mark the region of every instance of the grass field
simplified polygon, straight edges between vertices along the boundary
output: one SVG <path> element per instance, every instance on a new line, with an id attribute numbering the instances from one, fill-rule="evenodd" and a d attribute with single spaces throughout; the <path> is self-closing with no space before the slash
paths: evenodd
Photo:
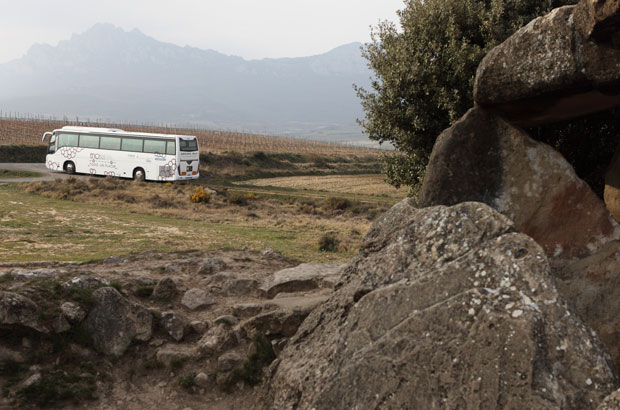
<path id="1" fill-rule="evenodd" d="M 318 251 L 317 243 L 324 231 L 329 230 L 329 225 L 318 226 L 280 223 L 258 224 L 249 224 L 242 218 L 231 216 L 220 220 L 188 219 L 173 215 L 142 213 L 134 209 L 125 209 L 113 203 L 105 205 L 50 198 L 34 193 L 27 193 L 13 186 L 0 186 L 0 236 L 0 262 L 18 262 L 47 260 L 70 261 L 84 261 L 151 249 L 164 250 L 195 249 L 247 249 L 259 251 L 270 247 L 286 257 L 303 261 L 344 262 L 351 257 L 353 250 L 347 249 L 332 253 Z M 361 231 L 347 232 L 359 240 Z"/>

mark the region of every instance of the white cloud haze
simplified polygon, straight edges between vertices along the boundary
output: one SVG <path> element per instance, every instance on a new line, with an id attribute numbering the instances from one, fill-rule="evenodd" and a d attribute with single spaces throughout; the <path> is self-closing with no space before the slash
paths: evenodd
<path id="1" fill-rule="evenodd" d="M 370 27 L 376 25 L 381 20 L 397 21 L 396 10 L 403 8 L 403 0 L 212 0 L 52 0 L 0 0 L 0 63 L 19 58 L 24 55 L 33 43 L 43 43 L 56 45 L 59 41 L 69 39 L 72 33 L 82 33 L 97 23 L 110 23 L 121 27 L 126 30 L 137 28 L 144 33 L 161 41 L 209 49 L 250 59 L 306 56 L 322 53 L 343 44 L 358 41 L 364 42 L 369 41 Z"/>

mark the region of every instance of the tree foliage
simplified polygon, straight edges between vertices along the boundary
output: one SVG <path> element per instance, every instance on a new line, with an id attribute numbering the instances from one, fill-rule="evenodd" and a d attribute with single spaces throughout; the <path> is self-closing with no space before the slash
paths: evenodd
<path id="1" fill-rule="evenodd" d="M 400 27 L 386 20 L 372 29 L 371 42 L 364 46 L 363 53 L 375 75 L 371 90 L 356 88 L 365 112 L 365 119 L 359 121 L 370 139 L 383 143 L 391 143 L 401 155 L 388 156 L 385 169 L 389 181 L 395 185 L 417 185 L 421 179 L 436 137 L 473 106 L 473 85 L 477 66 L 486 53 L 532 19 L 562 5 L 575 4 L 575 0 L 406 0 L 404 9 L 398 12 Z M 534 135 L 554 145 L 572 138 L 564 127 L 549 127 L 533 130 Z M 572 127 L 572 132 L 583 128 L 583 124 Z"/>

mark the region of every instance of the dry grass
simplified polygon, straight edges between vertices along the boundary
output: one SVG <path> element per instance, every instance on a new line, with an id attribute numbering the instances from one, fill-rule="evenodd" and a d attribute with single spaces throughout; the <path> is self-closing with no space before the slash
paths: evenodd
<path id="1" fill-rule="evenodd" d="M 329 192 L 334 193 L 342 193 L 375 196 L 380 196 L 392 198 L 404 198 L 407 194 L 407 189 L 397 189 L 385 182 L 383 175 L 375 174 L 367 175 L 341 175 L 319 176 L 304 176 L 273 178 L 266 178 L 243 181 L 243 185 L 250 185 L 258 187 L 270 187 L 287 188 Z"/>
<path id="2" fill-rule="evenodd" d="M 196 191 L 196 184 L 174 184 L 140 183 L 114 178 L 83 177 L 27 184 L 24 188 L 27 192 L 39 194 L 49 198 L 69 200 L 88 204 L 110 206 L 125 212 L 154 215 L 177 219 L 224 225 L 232 227 L 238 226 L 248 229 L 280 230 L 297 234 L 296 245 L 318 251 L 319 240 L 325 232 L 332 232 L 339 243 L 337 258 L 347 257 L 356 251 L 362 237 L 375 217 L 387 209 L 388 204 L 363 204 L 350 200 L 345 207 L 335 206 L 324 198 L 313 199 L 293 197 L 280 198 L 244 191 L 221 189 L 217 191 L 206 189 L 211 199 L 206 203 L 193 203 L 191 197 Z M 160 235 L 159 230 L 152 235 Z"/>

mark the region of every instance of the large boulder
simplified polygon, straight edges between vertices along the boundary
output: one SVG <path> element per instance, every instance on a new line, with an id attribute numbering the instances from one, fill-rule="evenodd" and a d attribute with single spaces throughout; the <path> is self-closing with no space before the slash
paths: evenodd
<path id="1" fill-rule="evenodd" d="M 121 357 L 133 340 L 142 341 L 147 341 L 152 337 L 153 319 L 151 313 L 146 309 L 127 300 L 115 289 L 111 287 L 104 287 L 93 291 L 93 306 L 83 324 L 90 333 L 92 337 L 94 347 L 103 354 Z"/>
<path id="2" fill-rule="evenodd" d="M 616 0 L 582 0 L 577 6 L 574 15 L 575 23 L 581 34 L 584 38 L 605 42 L 613 41 L 620 31 L 620 2 Z"/>
<path id="3" fill-rule="evenodd" d="M 474 89 L 474 98 L 477 104 L 492 109 L 514 124 L 528 126 L 567 119 L 620 105 L 620 48 L 613 47 L 608 43 L 600 43 L 587 40 L 576 27 L 574 18 L 575 6 L 566 6 L 554 10 L 546 16 L 535 19 L 488 53 L 478 67 Z M 582 0 L 582 3 L 602 3 L 605 1 Z M 617 9 L 617 1 L 607 0 L 606 3 L 614 3 Z M 605 19 L 609 23 L 614 19 Z M 616 28 L 620 26 L 616 20 Z"/>
<path id="4" fill-rule="evenodd" d="M 570 165 L 560 154 L 547 145 L 533 140 L 527 134 L 500 118 L 480 108 L 474 108 L 455 124 L 439 136 L 432 153 L 420 194 L 419 206 L 450 205 L 466 201 L 484 202 L 513 220 L 517 229 L 535 239 L 542 247 L 549 258 L 560 289 L 590 326 L 596 330 L 607 345 L 616 363 L 620 366 L 620 266 L 620 228 L 607 210 L 604 203 L 595 195 L 586 183 L 579 179 Z"/>
<path id="5" fill-rule="evenodd" d="M 403 200 L 377 221 L 366 236 L 358 254 L 346 268 L 342 284 L 332 297 L 309 315 L 279 357 L 266 384 L 265 409 L 390 408 L 432 409 L 447 408 L 477 409 L 484 408 L 593 409 L 619 385 L 608 355 L 597 337 L 570 309 L 555 287 L 544 252 L 534 240 L 516 231 L 510 220 L 484 204 L 472 203 L 416 209 L 410 200 Z"/>

